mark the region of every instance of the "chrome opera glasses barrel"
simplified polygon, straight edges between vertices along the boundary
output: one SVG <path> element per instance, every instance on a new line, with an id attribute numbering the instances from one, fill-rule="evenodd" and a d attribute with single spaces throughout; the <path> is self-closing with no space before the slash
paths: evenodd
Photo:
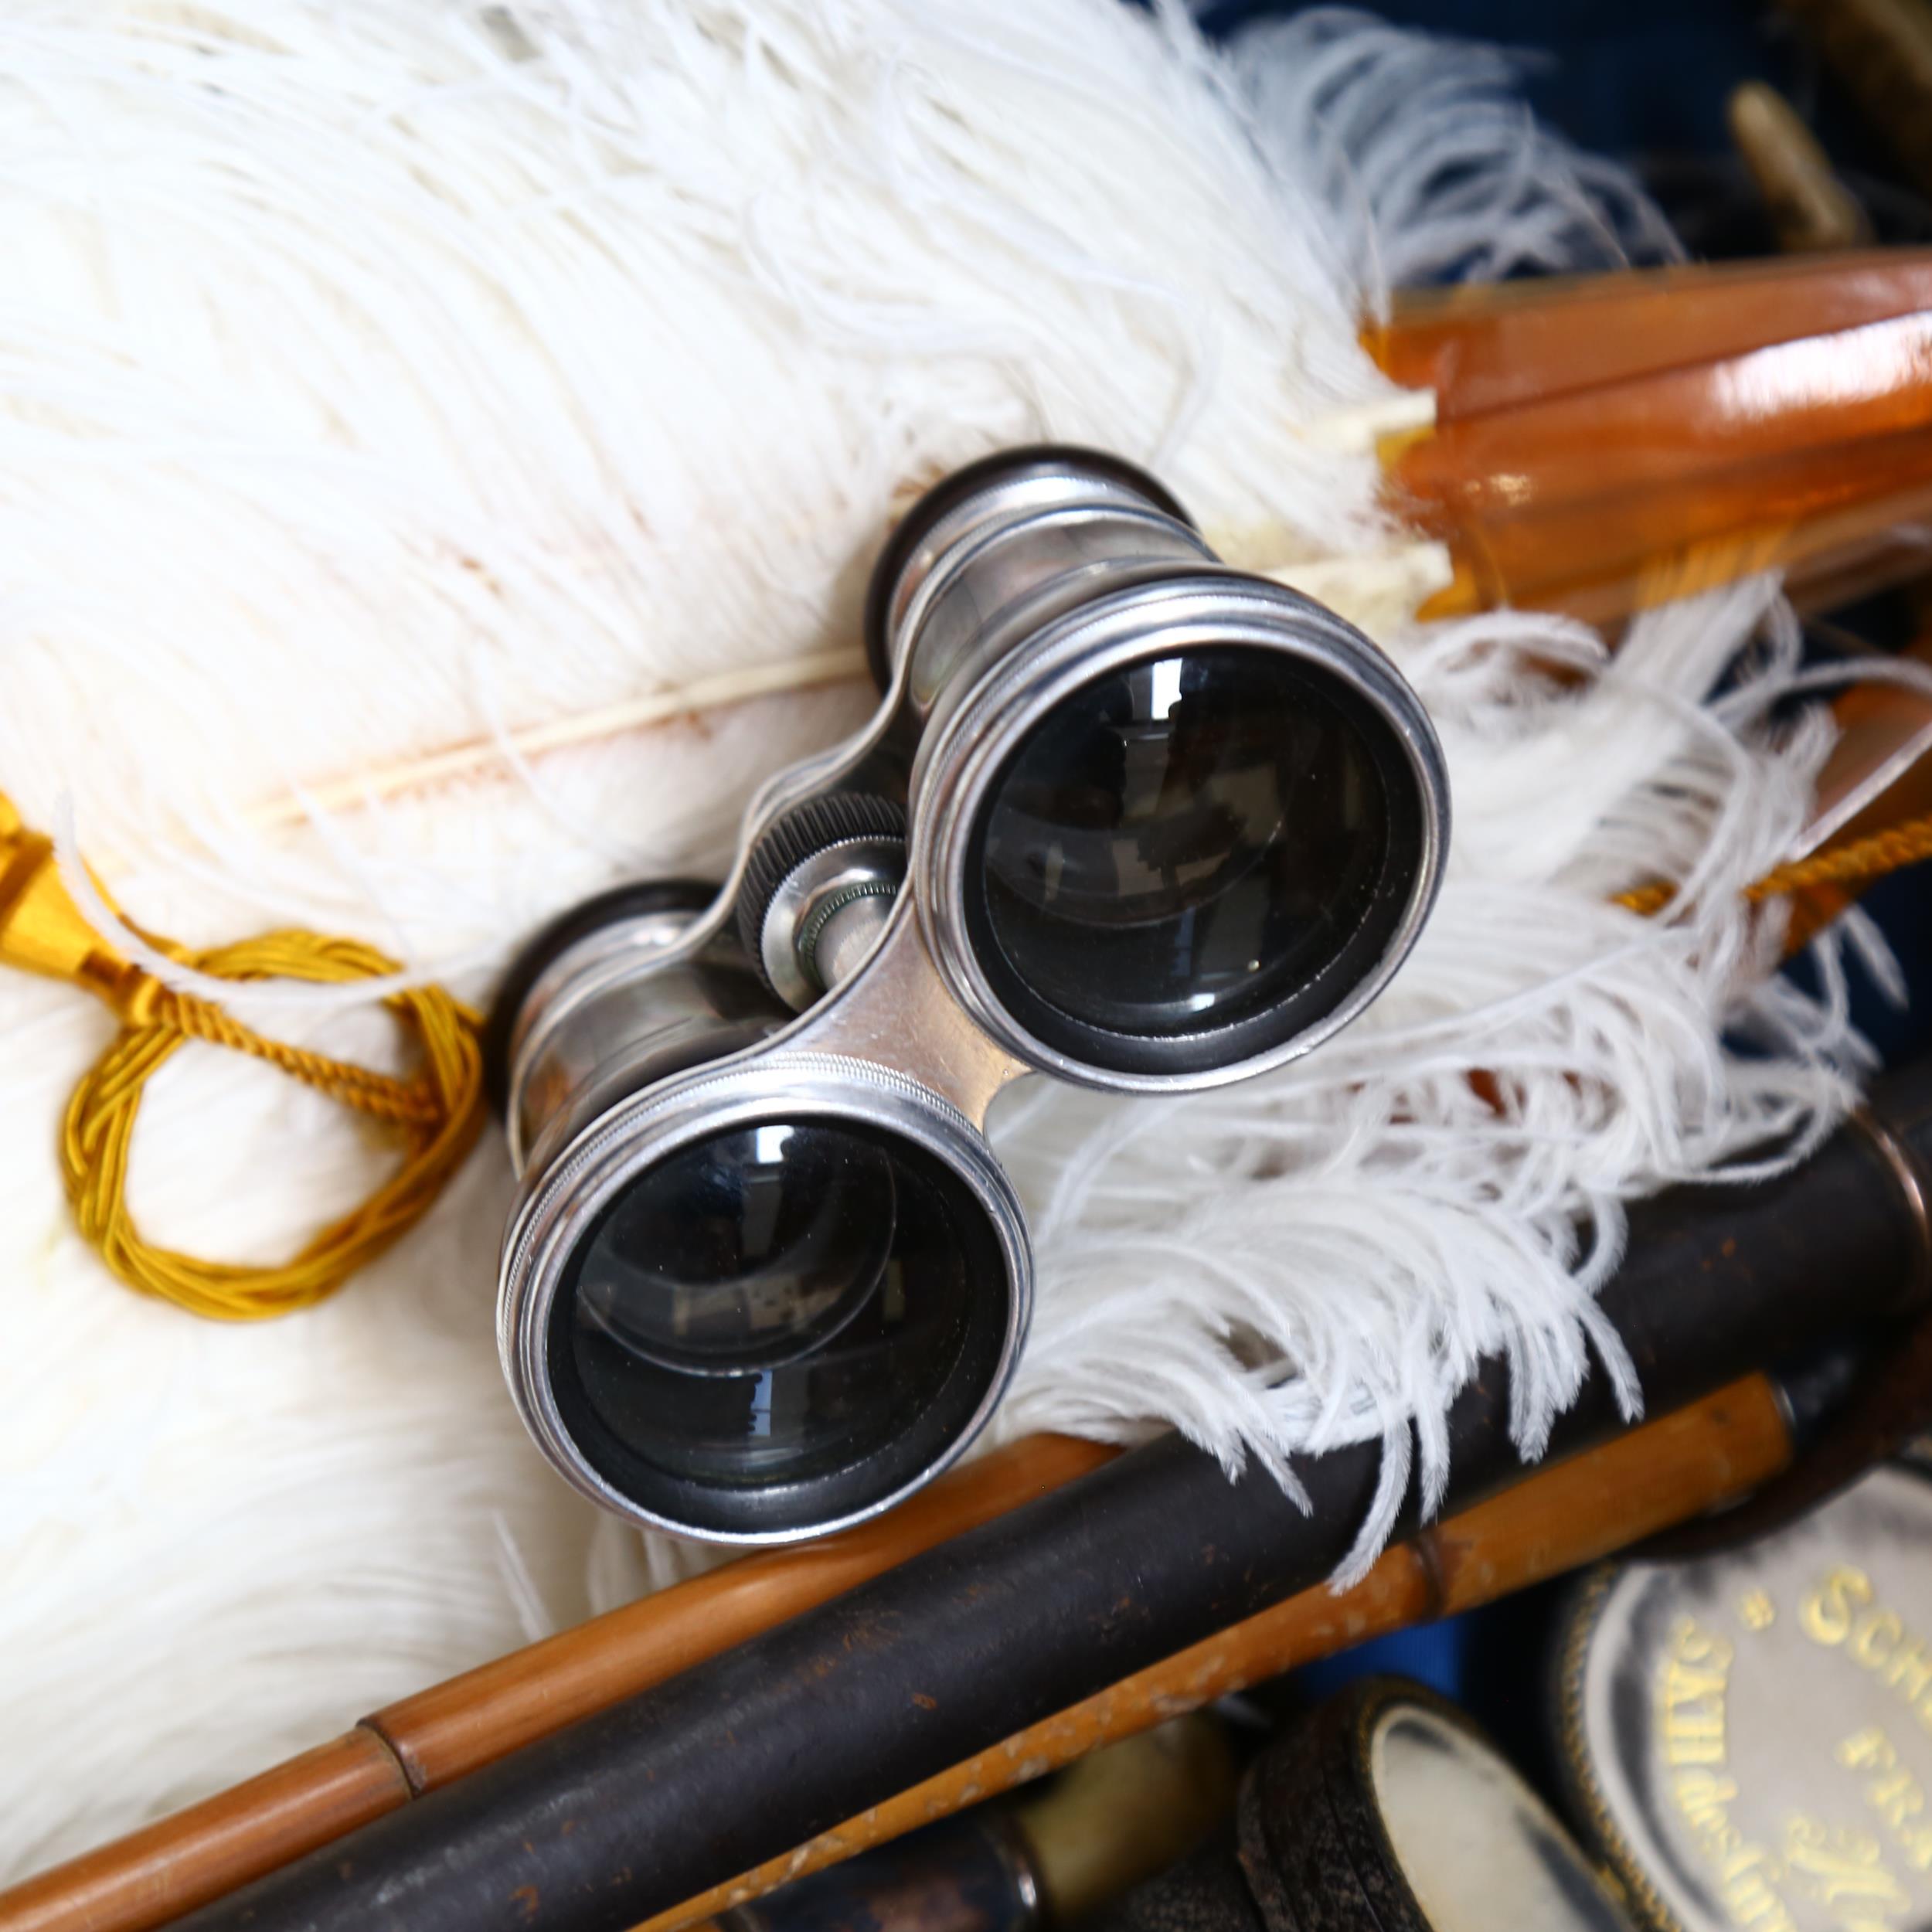
<path id="1" fill-rule="evenodd" d="M 584 1492 L 638 1520 L 725 1541 L 772 1541 L 816 1532 L 884 1509 L 957 1455 L 986 1420 L 1012 1370 L 1031 1304 L 1031 1261 L 1018 1200 L 981 1134 L 992 1097 L 1029 1070 L 1117 1090 L 1173 1091 L 1242 1077 L 1308 1049 L 1367 1004 L 1408 951 L 1434 899 L 1447 830 L 1440 753 L 1420 702 L 1379 651 L 1331 613 L 1277 584 L 1226 570 L 1156 483 L 1109 457 L 1056 448 L 1012 452 L 960 472 L 924 497 L 895 532 L 875 574 L 866 624 L 882 706 L 852 740 L 773 778 L 750 807 L 731 876 L 721 888 L 640 885 L 577 910 L 527 951 L 498 1003 L 499 1075 L 522 1192 L 504 1251 L 498 1338 L 517 1404 L 544 1452 Z"/>
<path id="2" fill-rule="evenodd" d="M 1167 492 L 1137 470 L 1092 453 L 1049 450 L 989 458 L 932 491 L 900 526 L 875 573 L 867 626 L 876 673 L 890 672 L 899 730 L 918 739 L 910 778 L 914 895 L 947 988 L 980 1025 L 1029 1066 L 1098 1087 L 1189 1089 L 1243 1077 L 1308 1049 L 1370 1002 L 1409 950 L 1433 901 L 1447 830 L 1447 780 L 1433 730 L 1420 702 L 1381 651 L 1332 613 L 1289 589 L 1221 566 Z"/>
<path id="3" fill-rule="evenodd" d="M 780 1039 L 796 1017 L 757 972 L 709 889 L 648 885 L 596 902 L 539 948 L 514 992 L 507 1108 L 512 1150 L 524 1184 L 505 1245 L 498 1306 L 498 1345 L 519 1413 L 546 1457 L 583 1494 L 640 1523 L 726 1543 L 783 1542 L 874 1515 L 942 1469 L 982 1426 L 1009 1373 L 1030 1306 L 1031 1262 L 1018 1200 L 975 1124 L 944 1095 L 866 1057 Z"/>

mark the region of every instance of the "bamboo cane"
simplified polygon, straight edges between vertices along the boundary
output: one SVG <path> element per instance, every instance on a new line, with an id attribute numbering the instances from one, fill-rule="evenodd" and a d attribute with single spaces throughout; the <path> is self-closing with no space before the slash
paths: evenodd
<path id="1" fill-rule="evenodd" d="M 1060 1436 L 1039 1436 L 996 1450 L 941 1479 L 888 1516 L 818 1542 L 749 1556 L 492 1662 L 376 1712 L 341 1736 L 225 1791 L 0 1893 L 0 1932 L 148 1932 L 510 1752 L 658 1682 L 787 1617 L 836 1596 L 896 1563 L 1097 1467 L 1114 1453 L 1103 1445 Z"/>

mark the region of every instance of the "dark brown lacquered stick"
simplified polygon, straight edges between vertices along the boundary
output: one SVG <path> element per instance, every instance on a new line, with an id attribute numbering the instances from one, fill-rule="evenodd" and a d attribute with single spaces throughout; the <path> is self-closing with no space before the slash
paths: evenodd
<path id="1" fill-rule="evenodd" d="M 0 1893 L 0 1932 L 147 1932 L 516 1749 L 647 1688 L 791 1616 L 838 1595 L 900 1562 L 1095 1468 L 1114 1452 L 1100 1444 L 1049 1434 L 1009 1445 L 947 1475 L 886 1517 L 814 1543 L 750 1556 L 478 1668 L 377 1712 L 346 1733 L 216 1796 Z"/>
<path id="2" fill-rule="evenodd" d="M 1270 1676 L 1401 1628 L 1468 1609 L 1609 1554 L 1754 1488 L 1785 1466 L 1791 1446 L 1778 1393 L 1764 1376 L 1752 1376 L 1596 1450 L 1559 1464 L 1386 1553 L 1359 1585 L 1339 1595 L 1323 1587 L 1305 1591 L 1032 1726 L 781 1855 L 646 1921 L 638 1932 L 674 1932 L 1059 1767 L 1091 1751 Z"/>

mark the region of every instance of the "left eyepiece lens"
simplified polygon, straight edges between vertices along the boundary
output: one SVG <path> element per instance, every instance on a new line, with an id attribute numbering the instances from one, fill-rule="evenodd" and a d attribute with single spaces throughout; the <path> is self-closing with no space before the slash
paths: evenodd
<path id="1" fill-rule="evenodd" d="M 985 1203 L 951 1164 L 890 1128 L 804 1114 L 760 1119 L 686 1141 L 635 1176 L 576 1243 L 549 1307 L 544 1369 L 561 1430 L 604 1485 L 656 1522 L 716 1537 L 761 1540 L 858 1518 L 886 1505 L 943 1464 L 981 1423 L 1007 1372 L 1026 1293 Z"/>
<path id="2" fill-rule="evenodd" d="M 585 1245 L 576 1286 L 577 1355 L 580 1368 L 636 1361 L 692 1375 L 748 1374 L 778 1366 L 821 1347 L 856 1315 L 881 1287 L 896 1244 L 894 1162 L 884 1150 L 849 1132 L 807 1123 L 770 1122 L 721 1134 L 672 1155 L 624 1196 Z"/>

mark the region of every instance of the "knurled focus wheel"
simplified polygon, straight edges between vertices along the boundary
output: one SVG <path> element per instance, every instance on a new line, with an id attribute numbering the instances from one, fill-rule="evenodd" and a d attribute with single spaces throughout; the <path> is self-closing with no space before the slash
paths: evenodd
<path id="1" fill-rule="evenodd" d="M 748 856 L 736 904 L 738 930 L 744 950 L 768 987 L 784 998 L 784 990 L 774 985 L 764 957 L 763 942 L 767 918 L 781 888 L 799 866 L 820 853 L 839 846 L 887 841 L 903 845 L 907 833 L 903 808 L 888 798 L 862 792 L 834 792 L 798 805 L 781 816 L 755 842 Z"/>

